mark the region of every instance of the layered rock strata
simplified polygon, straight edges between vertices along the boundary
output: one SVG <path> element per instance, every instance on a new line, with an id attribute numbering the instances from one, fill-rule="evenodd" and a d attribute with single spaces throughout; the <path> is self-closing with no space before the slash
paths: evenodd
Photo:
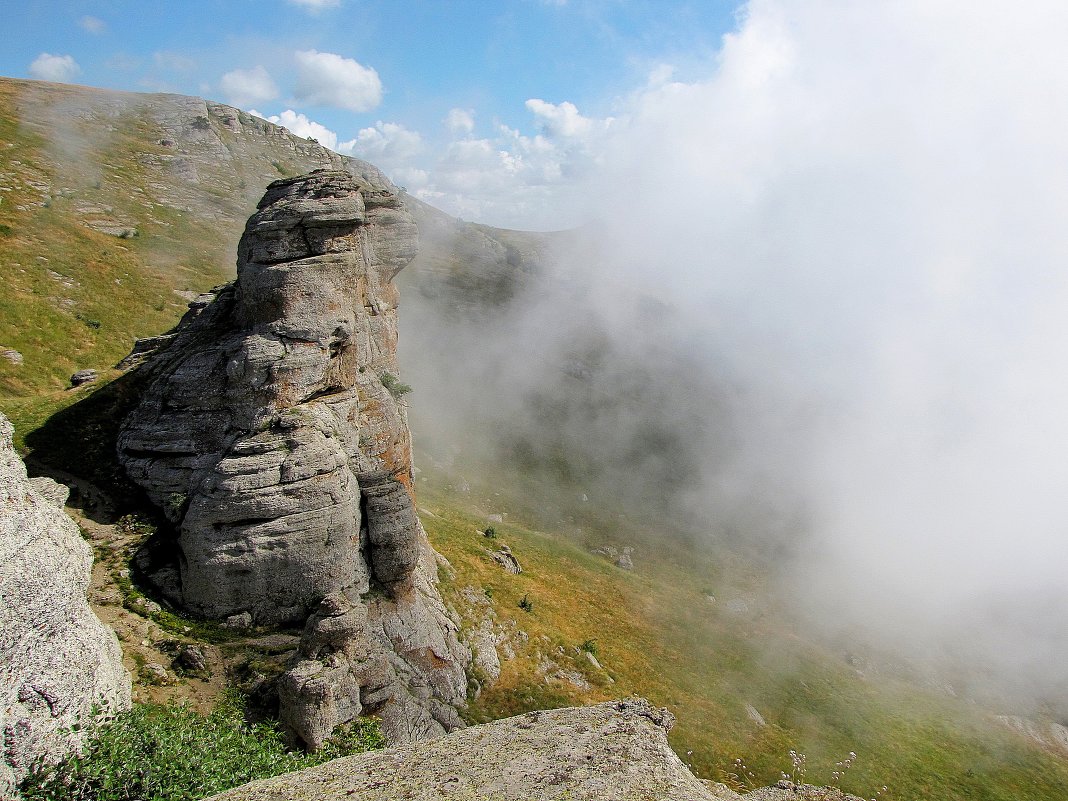
<path id="1" fill-rule="evenodd" d="M 0 798 L 8 798 L 29 769 L 38 761 L 55 762 L 81 745 L 81 734 L 70 729 L 79 721 L 87 722 L 94 712 L 116 711 L 130 706 L 131 684 L 116 636 L 93 613 L 86 599 L 93 553 L 72 520 L 62 511 L 67 489 L 48 479 L 27 479 L 26 469 L 12 447 L 12 425 L 0 414 L 0 731 L 4 743 L 0 760 Z"/>
<path id="2" fill-rule="evenodd" d="M 123 422 L 117 446 L 126 470 L 175 525 L 180 572 L 177 601 L 198 614 L 221 620 L 247 614 L 256 625 L 306 624 L 299 660 L 281 681 L 282 718 L 305 744 L 316 748 L 333 727 L 369 708 L 382 715 L 387 732 L 396 741 L 436 735 L 460 725 L 454 707 L 465 699 L 467 654 L 436 591 L 436 558 L 416 517 L 411 494 L 411 447 L 405 409 L 389 391 L 396 377 L 397 293 L 391 279 L 416 253 L 416 227 L 393 187 L 338 171 L 318 171 L 271 184 L 247 225 L 238 250 L 237 281 L 196 302 L 173 334 L 156 340 L 140 367 L 150 379 L 139 406 Z"/>

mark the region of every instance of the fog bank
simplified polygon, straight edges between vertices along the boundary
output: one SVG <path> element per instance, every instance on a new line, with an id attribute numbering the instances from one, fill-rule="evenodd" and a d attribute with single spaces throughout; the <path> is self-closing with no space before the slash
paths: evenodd
<path id="1" fill-rule="evenodd" d="M 830 626 L 860 625 L 917 648 L 978 652 L 1036 681 L 1059 679 L 1068 649 L 1068 458 L 1068 270 L 1068 58 L 1062 44 L 1068 9 L 1057 3 L 1028 3 L 1009 14 L 992 4 L 938 3 L 848 4 L 760 0 L 749 4 L 737 32 L 727 38 L 708 81 L 660 86 L 636 95 L 627 133 L 608 144 L 613 171 L 595 195 L 616 247 L 609 260 L 618 279 L 655 285 L 764 403 L 734 410 L 747 438 L 746 460 L 760 464 L 795 492 L 807 525 L 797 533 L 798 554 L 789 566 L 790 592 Z"/>
<path id="2" fill-rule="evenodd" d="M 909 654 L 976 660 L 1031 694 L 1064 693 L 1068 637 L 1068 284 L 1068 49 L 1068 6 L 1037 1 L 1013 8 L 962 2 L 851 3 L 753 0 L 700 80 L 672 82 L 666 71 L 619 103 L 615 121 L 598 145 L 599 169 L 579 188 L 589 203 L 591 250 L 558 260 L 554 297 L 528 292 L 505 316 L 465 343 L 468 366 L 489 357 L 473 380 L 500 416 L 568 443 L 588 434 L 625 483 L 679 480 L 671 496 L 711 530 L 747 526 L 746 536 L 783 543 L 780 585 L 789 601 L 830 632 L 864 631 Z M 623 418 L 588 409 L 576 419 L 561 411 L 537 422 L 528 413 L 532 390 L 566 395 L 560 365 L 574 355 L 580 328 L 605 344 L 585 382 L 618 399 L 621 376 L 641 371 Z M 641 424 L 670 433 L 658 442 L 681 458 L 648 465 L 627 455 Z"/>

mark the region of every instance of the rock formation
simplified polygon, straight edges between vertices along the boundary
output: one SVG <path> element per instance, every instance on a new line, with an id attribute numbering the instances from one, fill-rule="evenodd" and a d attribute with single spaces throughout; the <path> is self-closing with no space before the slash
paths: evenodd
<path id="1" fill-rule="evenodd" d="M 534 712 L 454 732 L 442 738 L 336 760 L 309 769 L 254 782 L 214 796 L 205 801 L 437 801 L 448 798 L 469 801 L 765 801 L 864 801 L 837 788 L 783 782 L 741 794 L 720 783 L 697 779 L 671 749 L 666 738 L 675 720 L 667 710 L 654 708 L 644 699 L 636 698 L 584 707 Z"/>
<path id="2" fill-rule="evenodd" d="M 4 747 L 0 760 L 0 797 L 6 798 L 36 760 L 55 761 L 81 745 L 81 735 L 68 731 L 78 720 L 90 717 L 94 708 L 117 710 L 130 705 L 130 678 L 122 663 L 122 654 L 115 634 L 97 619 L 86 600 L 93 554 L 72 520 L 62 510 L 66 489 L 45 478 L 28 481 L 25 468 L 12 447 L 12 425 L 0 414 L 0 726 Z"/>
<path id="3" fill-rule="evenodd" d="M 411 502 L 411 447 L 404 406 L 389 392 L 396 382 L 397 293 L 391 279 L 416 253 L 416 228 L 393 186 L 334 169 L 272 183 L 247 225 L 238 250 L 238 279 L 207 298 L 198 299 L 175 331 L 140 349 L 148 384 L 139 405 L 123 423 L 118 442 L 119 460 L 175 526 L 181 580 L 174 599 L 194 612 L 220 621 L 246 615 L 258 626 L 306 623 L 299 660 L 280 682 L 283 721 L 309 746 L 316 747 L 334 727 L 368 708 L 382 715 L 387 734 L 395 741 L 440 734 L 461 724 L 453 706 L 465 700 L 467 654 L 436 590 L 436 561 Z"/>
<path id="4" fill-rule="evenodd" d="M 328 801 L 428 801 L 446 798 L 503 801 L 511 799 L 568 799 L 572 801 L 630 801 L 634 799 L 673 801 L 708 801 L 736 796 L 723 795 L 696 779 L 669 747 L 666 736 L 674 720 L 668 711 L 654 708 L 641 698 L 586 707 L 535 712 L 458 731 L 440 739 L 336 760 L 311 769 L 258 781 L 213 797 L 215 801 Z"/>

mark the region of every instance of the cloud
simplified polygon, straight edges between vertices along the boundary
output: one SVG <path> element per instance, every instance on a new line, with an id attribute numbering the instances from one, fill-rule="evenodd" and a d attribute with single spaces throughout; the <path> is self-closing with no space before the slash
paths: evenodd
<path id="1" fill-rule="evenodd" d="M 220 81 L 220 87 L 227 97 L 229 102 L 242 108 L 255 103 L 260 103 L 276 99 L 279 95 L 278 89 L 267 70 L 261 64 L 248 70 L 237 69 L 223 75 Z"/>
<path id="2" fill-rule="evenodd" d="M 336 107 L 364 113 L 373 109 L 381 102 L 383 89 L 378 73 L 372 68 L 363 66 L 354 60 L 332 53 L 325 53 L 313 50 L 295 52 L 297 68 L 297 84 L 294 91 L 296 99 L 313 106 Z"/>
<path id="3" fill-rule="evenodd" d="M 571 102 L 528 101 L 534 134 L 501 126 L 488 137 L 456 139 L 426 164 L 414 194 L 463 217 L 508 227 L 546 227 L 597 219 L 601 258 L 584 260 L 567 278 L 586 283 L 587 313 L 632 342 L 637 318 L 630 290 L 664 304 L 657 321 L 685 334 L 686 364 L 723 392 L 686 398 L 688 407 L 708 406 L 703 427 L 661 417 L 698 456 L 689 508 L 713 534 L 770 543 L 781 557 L 780 586 L 792 610 L 826 632 L 856 633 L 922 657 L 946 653 L 1035 693 L 1054 688 L 1063 696 L 1068 655 L 1067 537 L 1068 380 L 1062 367 L 1068 347 L 1068 199 L 1067 74 L 1059 33 L 1068 23 L 1068 5 L 1038 1 L 1023 15 L 961 3 L 864 4 L 753 0 L 701 78 L 681 82 L 666 64 L 612 107 L 612 119 L 586 114 Z"/>
<path id="4" fill-rule="evenodd" d="M 100 34 L 106 31 L 107 27 L 106 23 L 102 20 L 96 17 L 85 15 L 79 21 L 79 25 L 88 33 L 96 35 Z"/>
<path id="5" fill-rule="evenodd" d="M 255 110 L 250 108 L 249 113 L 285 127 L 296 136 L 315 139 L 323 146 L 336 151 L 338 147 L 338 138 L 336 133 L 317 122 L 310 119 L 304 114 L 288 109 L 277 115 L 266 116 Z"/>
<path id="6" fill-rule="evenodd" d="M 449 132 L 455 135 L 463 135 L 470 134 L 474 129 L 475 124 L 473 111 L 457 108 L 451 108 L 444 121 L 444 125 Z"/>
<path id="7" fill-rule="evenodd" d="M 536 117 L 544 133 L 549 136 L 574 137 L 580 137 L 588 135 L 591 131 L 595 123 L 592 119 L 582 116 L 574 104 L 566 101 L 559 104 L 553 104 L 536 98 L 527 100 L 525 105 Z M 603 122 L 600 124 L 610 124 L 610 122 Z"/>
<path id="8" fill-rule="evenodd" d="M 421 135 L 399 124 L 377 121 L 374 126 L 361 129 L 354 139 L 338 144 L 338 151 L 355 155 L 374 164 L 390 174 L 394 169 L 408 166 L 413 159 L 421 153 L 423 146 Z"/>
<path id="9" fill-rule="evenodd" d="M 341 0 L 287 0 L 292 4 L 314 13 L 316 13 L 331 8 L 339 7 L 341 4 Z"/>
<path id="10" fill-rule="evenodd" d="M 80 67 L 71 55 L 55 55 L 47 53 L 41 53 L 30 65 L 28 70 L 31 77 L 41 80 L 57 82 L 68 82 L 81 72 Z"/>
<path id="11" fill-rule="evenodd" d="M 454 136 L 461 136 L 436 154 L 435 163 L 427 169 L 428 179 L 416 185 L 413 194 L 454 214 L 506 227 L 555 229 L 575 224 L 585 204 L 582 196 L 584 180 L 598 164 L 600 150 L 615 121 L 611 118 L 595 118 L 582 115 L 573 103 L 566 101 L 556 105 L 532 98 L 526 105 L 539 132 L 533 136 L 500 124 L 490 138 L 469 138 L 474 126 L 474 112 L 462 109 L 452 109 L 444 120 L 446 127 Z"/>
<path id="12" fill-rule="evenodd" d="M 955 652 L 1037 689 L 1060 680 L 1068 653 L 1068 607 L 1062 569 L 1068 557 L 1063 487 L 1068 485 L 1068 382 L 1061 368 L 1068 336 L 1068 231 L 1062 223 L 1068 213 L 1068 108 L 1055 100 L 1068 94 L 1063 45 L 1056 32 L 1068 23 L 1068 6 L 1042 1 L 1010 19 L 993 8 L 946 3 L 896 5 L 753 0 L 705 79 L 688 83 L 660 79 L 626 99 L 609 134 L 598 144 L 590 213 L 603 221 L 611 285 L 638 285 L 664 299 L 701 349 L 708 370 L 730 377 L 740 401 L 732 411 L 739 454 L 726 468 L 733 482 L 751 488 L 734 510 L 775 509 L 766 521 L 747 524 L 749 535 L 775 538 L 792 557 L 784 561 L 783 586 L 793 608 L 806 610 L 827 629 L 864 631 L 919 653 Z M 710 479 L 706 491 L 708 520 L 728 518 L 733 503 Z M 537 105 L 531 112 L 572 132 L 577 114 Z M 709 447 L 709 477 L 717 456 Z"/>

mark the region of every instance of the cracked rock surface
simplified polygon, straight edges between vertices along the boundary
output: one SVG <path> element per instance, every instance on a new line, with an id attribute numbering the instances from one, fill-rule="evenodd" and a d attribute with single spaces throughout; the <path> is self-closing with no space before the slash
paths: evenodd
<path id="1" fill-rule="evenodd" d="M 26 469 L 12 447 L 13 427 L 0 413 L 0 734 L 4 743 L 0 763 L 0 797 L 6 798 L 38 759 L 54 763 L 81 745 L 81 735 L 68 729 L 79 720 L 89 719 L 95 706 L 113 712 L 130 706 L 131 685 L 116 635 L 94 615 L 86 598 L 93 555 L 74 522 L 62 511 L 67 489 L 45 478 L 27 480 Z"/>
<path id="2" fill-rule="evenodd" d="M 640 799 L 651 801 L 708 801 L 724 797 L 695 778 L 669 747 L 666 736 L 673 722 L 671 714 L 638 698 L 583 707 L 532 713 L 456 731 L 441 739 L 336 760 L 310 769 L 252 783 L 213 797 L 215 801 L 411 801 L 428 801 L 446 798 L 493 801 L 567 799 L 571 801 L 618 801 Z"/>
<path id="3" fill-rule="evenodd" d="M 387 735 L 394 741 L 434 736 L 461 725 L 454 707 L 465 699 L 468 656 L 437 592 L 434 554 L 419 523 L 412 500 L 411 446 L 405 408 L 386 388 L 396 376 L 397 292 L 391 280 L 415 255 L 418 233 L 393 186 L 334 169 L 271 183 L 247 225 L 238 249 L 238 280 L 197 301 L 172 335 L 161 338 L 137 369 L 149 378 L 139 406 L 124 420 L 117 445 L 125 469 L 174 524 L 181 581 L 179 603 L 217 621 L 247 615 L 256 626 L 306 624 L 300 659 L 280 682 L 283 721 L 304 744 L 316 748 L 333 728 L 367 709 L 381 715 Z"/>

